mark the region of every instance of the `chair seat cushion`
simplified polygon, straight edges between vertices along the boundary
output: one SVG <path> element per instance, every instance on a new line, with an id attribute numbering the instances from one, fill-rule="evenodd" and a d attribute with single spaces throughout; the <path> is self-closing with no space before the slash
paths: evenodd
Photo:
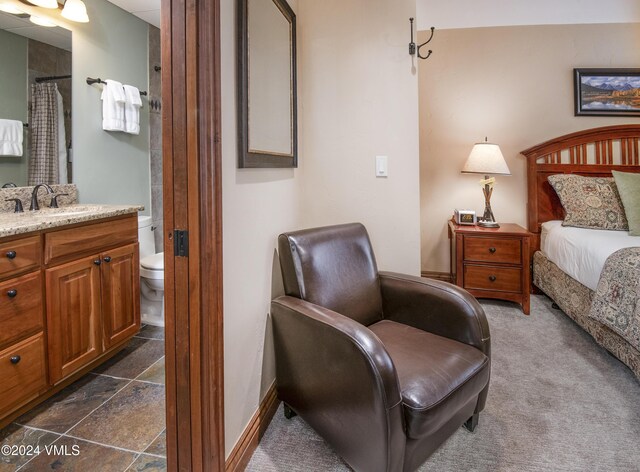
<path id="1" fill-rule="evenodd" d="M 368 327 L 381 340 L 395 365 L 399 380 L 405 416 L 407 436 L 416 439 L 433 433 L 463 407 L 476 397 L 489 381 L 490 365 L 488 357 L 478 349 L 456 341 L 426 332 L 410 326 L 388 320 L 383 320 Z"/>

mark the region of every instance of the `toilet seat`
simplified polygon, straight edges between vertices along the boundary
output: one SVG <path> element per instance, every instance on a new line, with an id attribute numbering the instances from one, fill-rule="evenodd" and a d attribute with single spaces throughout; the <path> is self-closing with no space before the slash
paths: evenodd
<path id="1" fill-rule="evenodd" d="M 140 276 L 152 280 L 159 280 L 164 279 L 164 253 L 162 252 L 145 257 L 140 260 Z"/>

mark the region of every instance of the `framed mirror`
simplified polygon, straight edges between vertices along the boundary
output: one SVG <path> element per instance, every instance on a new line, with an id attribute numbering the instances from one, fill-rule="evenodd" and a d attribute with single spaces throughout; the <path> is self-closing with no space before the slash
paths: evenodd
<path id="1" fill-rule="evenodd" d="M 285 0 L 238 0 L 238 84 L 238 124 L 239 152 L 238 167 L 243 168 L 272 168 L 297 167 L 297 90 L 296 67 L 296 15 Z"/>

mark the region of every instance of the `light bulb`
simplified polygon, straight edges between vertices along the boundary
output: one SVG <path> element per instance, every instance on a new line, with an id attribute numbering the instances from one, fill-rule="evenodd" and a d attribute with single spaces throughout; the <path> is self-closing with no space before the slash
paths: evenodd
<path id="1" fill-rule="evenodd" d="M 87 14 L 86 7 L 82 0 L 66 0 L 61 15 L 65 18 L 71 21 L 83 23 L 89 22 L 89 18 Z"/>

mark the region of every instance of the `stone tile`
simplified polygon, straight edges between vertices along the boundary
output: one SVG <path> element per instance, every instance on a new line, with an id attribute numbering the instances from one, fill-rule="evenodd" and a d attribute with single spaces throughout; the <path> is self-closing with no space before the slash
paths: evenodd
<path id="1" fill-rule="evenodd" d="M 99 408 L 68 433 L 71 436 L 125 449 L 141 452 L 148 447 L 165 428 L 165 390 L 164 386 L 134 381 L 110 400 Z"/>
<path id="2" fill-rule="evenodd" d="M 156 224 L 156 230 L 154 233 L 154 237 L 155 243 L 156 253 L 163 252 L 164 250 L 164 226 L 162 220 Z"/>
<path id="3" fill-rule="evenodd" d="M 0 431 L 0 444 L 3 446 L 7 445 L 12 446 L 43 447 L 52 444 L 60 435 L 40 430 L 36 430 L 15 424 L 11 424 Z M 0 452 L 0 472 L 5 472 L 14 471 L 30 460 L 32 456 L 26 455 L 5 455 Z"/>
<path id="4" fill-rule="evenodd" d="M 127 471 L 128 472 L 132 471 L 133 472 L 163 472 L 167 471 L 166 459 L 145 455 L 143 454 L 133 463 Z"/>
<path id="5" fill-rule="evenodd" d="M 127 384 L 127 380 L 88 374 L 16 420 L 17 423 L 59 433 L 63 433 L 73 426 L 111 397 Z"/>
<path id="6" fill-rule="evenodd" d="M 150 150 L 162 150 L 162 116 L 158 113 L 150 113 L 149 118 L 149 122 Z"/>
<path id="7" fill-rule="evenodd" d="M 150 161 L 151 175 L 151 186 L 163 186 L 163 178 L 162 167 L 163 163 L 162 150 L 155 149 L 150 151 L 150 155 L 151 163 Z"/>
<path id="8" fill-rule="evenodd" d="M 67 437 L 63 437 L 53 445 L 53 449 L 48 453 L 42 452 L 19 471 L 30 472 L 54 471 L 75 472 L 100 471 L 118 472 L 126 470 L 136 457 L 136 454 Z"/>
<path id="9" fill-rule="evenodd" d="M 116 377 L 130 379 L 134 379 L 139 375 L 164 356 L 164 341 L 158 340 L 151 340 L 134 337 L 123 350 L 100 366 L 92 372 Z"/>
<path id="10" fill-rule="evenodd" d="M 164 328 L 150 325 L 144 325 L 140 331 L 136 336 L 140 337 L 160 340 L 164 340 L 165 338 L 164 334 L 165 332 Z"/>
<path id="11" fill-rule="evenodd" d="M 165 385 L 165 359 L 164 357 L 152 366 L 140 375 L 136 380 L 150 382 Z"/>
<path id="12" fill-rule="evenodd" d="M 166 429 L 144 452 L 148 454 L 158 455 L 166 457 Z"/>
<path id="13" fill-rule="evenodd" d="M 28 68 L 43 72 L 46 75 L 55 75 L 57 67 L 57 59 L 56 48 L 52 46 L 35 40 L 30 39 L 28 43 Z"/>

